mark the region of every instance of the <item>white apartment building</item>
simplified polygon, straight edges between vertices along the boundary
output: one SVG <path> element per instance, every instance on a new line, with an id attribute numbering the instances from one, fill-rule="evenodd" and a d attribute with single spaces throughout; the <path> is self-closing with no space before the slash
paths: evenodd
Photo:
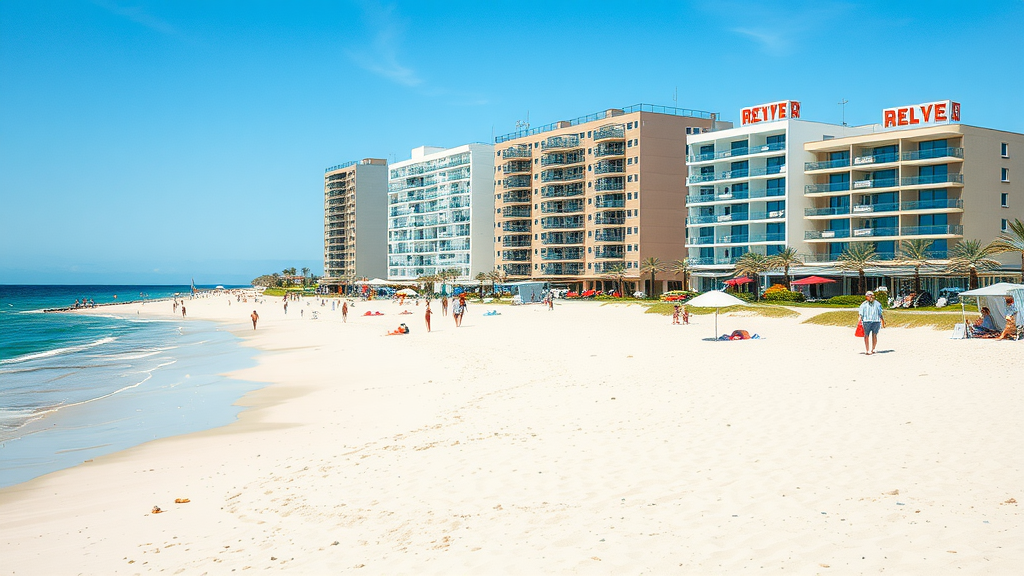
<path id="1" fill-rule="evenodd" d="M 810 251 L 805 240 L 804 193 L 807 178 L 803 171 L 804 163 L 815 159 L 803 144 L 871 132 L 871 127 L 851 127 L 800 120 L 800 102 L 785 101 L 742 109 L 739 127 L 688 136 L 687 221 L 686 247 L 694 269 L 694 289 L 705 290 L 717 287 L 720 280 L 733 275 L 734 263 L 744 252 L 755 251 L 769 256 L 790 245 L 803 253 Z"/>
<path id="2" fill-rule="evenodd" d="M 447 269 L 459 269 L 462 279 L 471 279 L 479 273 L 492 271 L 494 262 L 492 233 L 494 226 L 493 184 L 494 146 L 487 144 L 474 143 L 447 149 L 423 146 L 412 150 L 411 159 L 390 164 L 388 181 L 387 260 L 387 275 L 389 280 L 411 280 Z"/>

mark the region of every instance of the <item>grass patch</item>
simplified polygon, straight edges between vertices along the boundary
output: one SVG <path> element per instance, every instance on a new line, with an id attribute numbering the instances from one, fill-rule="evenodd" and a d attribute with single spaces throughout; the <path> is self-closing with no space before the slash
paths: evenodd
<path id="1" fill-rule="evenodd" d="M 721 313 L 776 318 L 798 317 L 799 313 L 781 306 L 765 305 L 737 305 L 720 308 Z M 667 315 L 672 315 L 674 307 L 674 303 L 656 303 L 649 306 L 644 313 Z M 706 315 L 715 313 L 716 308 L 707 308 L 687 306 L 688 313 L 696 315 Z"/>
<path id="2" fill-rule="evenodd" d="M 885 313 L 886 327 L 899 327 L 906 328 L 929 327 L 936 330 L 952 330 L 957 323 L 962 322 L 962 314 L 914 312 L 890 310 Z M 841 326 L 851 328 L 856 326 L 858 319 L 858 312 L 853 310 L 841 310 L 819 314 L 804 321 L 803 323 L 830 326 Z"/>

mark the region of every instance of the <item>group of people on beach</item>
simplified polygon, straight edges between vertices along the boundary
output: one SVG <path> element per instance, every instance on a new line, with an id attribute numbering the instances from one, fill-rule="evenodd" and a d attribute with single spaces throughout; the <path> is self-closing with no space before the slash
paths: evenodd
<path id="1" fill-rule="evenodd" d="M 92 299 L 88 299 L 83 297 L 80 302 L 77 298 L 73 306 L 74 309 L 87 308 L 92 308 L 97 307 L 95 303 Z"/>
<path id="2" fill-rule="evenodd" d="M 971 326 L 971 336 L 978 338 L 1001 340 L 1015 340 L 1017 330 L 1016 317 L 1017 309 L 1015 305 L 1014 300 L 1011 296 L 1005 296 L 1006 313 L 1004 317 L 1005 322 L 1005 326 L 1001 332 L 998 328 L 992 316 L 989 307 L 985 306 L 981 308 L 979 317 Z"/>

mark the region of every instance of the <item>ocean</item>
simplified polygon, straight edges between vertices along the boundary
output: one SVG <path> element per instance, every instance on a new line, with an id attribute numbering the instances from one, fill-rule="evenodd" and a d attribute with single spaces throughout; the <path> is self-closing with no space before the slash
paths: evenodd
<path id="1" fill-rule="evenodd" d="M 226 378 L 220 374 L 254 365 L 254 351 L 240 345 L 239 339 L 213 322 L 118 318 L 108 315 L 83 315 L 68 313 L 43 313 L 44 309 L 66 307 L 86 298 L 100 304 L 138 300 L 151 301 L 147 305 L 172 307 L 168 299 L 178 292 L 188 298 L 190 286 L 46 286 L 0 285 L 0 487 L 8 486 L 103 455 L 156 439 L 221 426 L 234 421 L 240 409 L 232 404 L 259 384 Z"/>

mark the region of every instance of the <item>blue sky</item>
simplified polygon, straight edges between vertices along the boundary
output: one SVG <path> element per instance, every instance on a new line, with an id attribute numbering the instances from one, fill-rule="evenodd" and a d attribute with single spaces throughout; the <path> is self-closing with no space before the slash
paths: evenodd
<path id="1" fill-rule="evenodd" d="M 322 177 L 326 166 L 364 157 L 407 158 L 412 146 L 453 146 L 509 132 L 527 115 L 534 126 L 639 102 L 671 105 L 678 89 L 678 106 L 716 112 L 735 122 L 742 106 L 785 99 L 801 100 L 804 119 L 840 122 L 839 100 L 847 98 L 846 119 L 852 124 L 879 122 L 882 107 L 948 99 L 962 102 L 964 123 L 1024 133 L 1024 2 L 1018 0 L 975 2 L 668 2 L 664 3 L 506 2 L 239 2 L 112 0 L 49 2 L 6 0 L 0 3 L 0 283 L 188 283 L 237 283 L 291 265 L 322 271 Z"/>

